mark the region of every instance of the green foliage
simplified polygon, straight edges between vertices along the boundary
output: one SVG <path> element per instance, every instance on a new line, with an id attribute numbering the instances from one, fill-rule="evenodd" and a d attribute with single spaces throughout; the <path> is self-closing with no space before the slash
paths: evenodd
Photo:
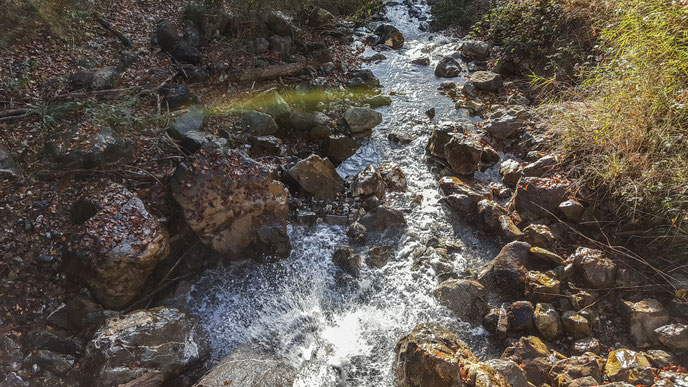
<path id="1" fill-rule="evenodd" d="M 480 16 L 490 10 L 490 2 L 487 0 L 440 0 L 432 5 L 433 25 L 438 28 L 445 28 L 453 26 L 457 26 L 468 30 L 472 25 L 480 20 Z"/>
<path id="2" fill-rule="evenodd" d="M 571 12 L 572 5 L 560 0 L 504 0 L 483 17 L 473 28 L 473 34 L 482 36 L 503 47 L 506 52 L 521 56 L 533 63 L 536 71 L 563 76 L 567 78 L 574 74 L 574 65 L 582 62 L 594 43 L 592 26 L 578 14 Z"/>
<path id="3" fill-rule="evenodd" d="M 601 33 L 601 46 L 606 58 L 600 65 L 584 73 L 585 82 L 574 91 L 574 97 L 583 97 L 584 103 L 575 105 L 552 117 L 552 125 L 561 133 L 556 149 L 566 155 L 569 167 L 583 183 L 601 192 L 607 192 L 614 201 L 620 217 L 634 223 L 669 225 L 671 238 L 681 235 L 688 240 L 688 133 L 688 18 L 688 9 L 669 0 L 621 0 L 615 8 L 615 12 Z"/>

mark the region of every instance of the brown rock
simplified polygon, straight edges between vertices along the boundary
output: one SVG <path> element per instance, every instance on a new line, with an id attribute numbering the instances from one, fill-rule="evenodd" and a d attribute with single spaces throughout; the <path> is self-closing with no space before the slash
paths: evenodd
<path id="1" fill-rule="evenodd" d="M 433 294 L 439 303 L 453 311 L 461 319 L 465 321 L 480 321 L 489 309 L 487 302 L 487 291 L 482 285 L 475 281 L 454 279 L 443 282 L 433 290 Z"/>
<path id="2" fill-rule="evenodd" d="M 342 191 L 344 182 L 335 169 L 333 164 L 328 159 L 323 159 L 316 155 L 312 155 L 306 159 L 300 161 L 288 171 L 289 175 L 297 182 L 301 190 L 311 195 L 316 199 L 321 200 L 335 200 Z"/>
<path id="3" fill-rule="evenodd" d="M 198 235 L 201 241 L 219 253 L 232 257 L 239 257 L 242 252 L 279 257 L 288 257 L 291 248 L 286 228 L 289 193 L 282 183 L 275 181 L 265 167 L 237 151 L 224 149 L 214 144 L 206 144 L 190 160 L 179 165 L 171 180 L 172 195 L 182 208 L 186 220 L 191 229 Z"/>

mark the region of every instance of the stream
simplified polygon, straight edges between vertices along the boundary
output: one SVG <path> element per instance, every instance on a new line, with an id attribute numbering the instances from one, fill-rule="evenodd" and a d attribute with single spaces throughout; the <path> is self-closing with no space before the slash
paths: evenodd
<path id="1" fill-rule="evenodd" d="M 387 18 L 404 34 L 406 42 L 402 49 L 380 51 L 388 59 L 368 66 L 380 80 L 384 94 L 393 94 L 392 105 L 378 109 L 385 118 L 355 155 L 337 168 L 342 177 L 351 176 L 369 165 L 398 164 L 406 175 L 408 183 L 407 197 L 419 200 L 400 200 L 388 204 L 405 212 L 408 225 L 406 232 L 393 241 L 370 241 L 362 248 L 356 248 L 364 258 L 367 249 L 383 243 L 395 245 L 395 257 L 380 270 L 364 265 L 360 278 L 343 282 L 331 258 L 337 245 L 349 243 L 345 227 L 322 224 L 312 227 L 289 225 L 292 248 L 291 257 L 275 263 L 261 264 L 249 261 L 212 269 L 195 281 L 185 300 L 185 307 L 198 318 L 210 333 L 212 344 L 212 361 L 216 362 L 242 345 L 254 345 L 277 354 L 298 370 L 297 386 L 392 386 L 396 342 L 420 323 L 433 322 L 449 328 L 468 344 L 480 358 L 494 353 L 482 328 L 458 321 L 449 310 L 439 305 L 431 294 L 438 281 L 431 264 L 414 267 L 414 252 L 425 247 L 430 238 L 448 238 L 462 245 L 461 250 L 450 253 L 453 272 L 460 273 L 468 268 L 476 269 L 496 255 L 498 247 L 471 227 L 462 224 L 441 204 L 437 183 L 440 177 L 426 158 L 424 148 L 434 127 L 446 123 L 471 123 L 471 119 L 448 98 L 439 94 L 438 88 L 445 79 L 434 77 L 434 66 L 441 57 L 455 52 L 460 40 L 419 30 L 420 19 L 409 16 L 408 5 L 398 4 L 387 7 Z M 411 134 L 413 141 L 406 145 L 395 145 L 386 138 L 394 131 Z M 431 66 L 413 65 L 412 60 L 422 56 L 431 57 Z M 425 15 L 429 14 L 428 5 L 419 3 L 414 5 Z M 437 115 L 431 121 L 424 113 L 434 106 Z M 478 177 L 489 181 L 494 170 Z M 369 56 L 377 52 L 368 47 L 362 56 Z M 357 40 L 351 49 L 361 47 L 362 43 Z M 460 82 L 465 78 L 461 76 L 450 80 Z"/>

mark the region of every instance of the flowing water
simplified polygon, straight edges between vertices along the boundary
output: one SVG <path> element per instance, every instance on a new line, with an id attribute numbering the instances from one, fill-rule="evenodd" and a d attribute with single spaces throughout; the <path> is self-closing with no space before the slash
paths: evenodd
<path id="1" fill-rule="evenodd" d="M 386 12 L 390 21 L 405 34 L 406 42 L 402 50 L 382 52 L 388 59 L 369 66 L 384 86 L 384 93 L 394 92 L 393 105 L 379 109 L 384 118 L 371 137 L 352 158 L 337 169 L 345 177 L 354 174 L 368 165 L 398 164 L 407 175 L 409 196 L 419 198 L 417 205 L 403 205 L 409 229 L 395 242 L 395 256 L 382 270 L 364 267 L 360 278 L 344 282 L 331 260 L 336 245 L 349 243 L 343 227 L 322 224 L 314 227 L 289 226 L 293 252 L 289 258 L 276 263 L 264 264 L 246 262 L 212 270 L 195 282 L 186 299 L 187 308 L 201 319 L 211 336 L 214 361 L 219 360 L 241 345 L 257 345 L 282 357 L 300 371 L 296 386 L 388 386 L 393 384 L 392 371 L 395 343 L 418 323 L 435 322 L 450 328 L 480 356 L 490 350 L 484 330 L 459 321 L 432 297 L 432 289 L 439 283 L 431 265 L 414 268 L 412 253 L 425 245 L 430 238 L 452 238 L 463 244 L 463 249 L 451 254 L 453 271 L 459 273 L 468 267 L 476 268 L 496 255 L 496 246 L 480 237 L 474 229 L 461 224 L 441 205 L 437 187 L 439 176 L 433 173 L 425 157 L 424 148 L 434 125 L 459 122 L 470 123 L 470 118 L 455 109 L 451 100 L 439 94 L 437 89 L 444 79 L 435 78 L 432 66 L 423 67 L 410 63 L 416 57 L 429 56 L 436 63 L 440 56 L 454 52 L 459 41 L 419 30 L 419 19 L 409 16 L 407 5 L 389 6 Z M 387 136 L 392 131 L 406 132 L 414 136 L 411 144 L 398 146 L 388 141 Z M 432 123 L 424 113 L 431 107 L 436 108 L 436 116 Z M 416 4 L 423 14 L 427 14 L 427 4 Z M 368 48 L 364 56 L 376 53 Z M 360 251 L 364 257 L 367 246 Z"/>

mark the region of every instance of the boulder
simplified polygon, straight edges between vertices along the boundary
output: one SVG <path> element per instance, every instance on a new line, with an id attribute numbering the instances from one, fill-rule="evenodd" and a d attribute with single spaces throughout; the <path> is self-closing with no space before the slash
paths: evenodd
<path id="1" fill-rule="evenodd" d="M 604 360 L 593 354 L 589 353 L 581 356 L 575 356 L 557 361 L 553 366 L 549 372 L 551 378 L 553 382 L 552 387 L 564 387 L 569 386 L 574 381 L 578 379 L 590 377 L 596 382 L 595 385 L 601 384 L 603 373 L 602 369 L 604 365 Z"/>
<path id="2" fill-rule="evenodd" d="M 516 116 L 502 112 L 498 112 L 490 116 L 491 117 L 483 128 L 492 136 L 498 139 L 503 140 L 510 138 L 523 126 L 524 120 Z M 514 172 L 518 173 L 519 177 L 522 175 L 522 168 L 515 168 Z"/>
<path id="3" fill-rule="evenodd" d="M 566 334 L 576 339 L 584 338 L 590 336 L 592 332 L 588 319 L 577 313 L 572 311 L 568 311 L 563 313 L 561 318 L 563 327 Z"/>
<path id="4" fill-rule="evenodd" d="M 477 59 L 486 59 L 489 55 L 489 45 L 487 42 L 474 40 L 469 40 L 464 42 L 462 46 L 462 50 L 463 54 L 469 57 Z"/>
<path id="5" fill-rule="evenodd" d="M 341 135 L 331 135 L 324 141 L 323 152 L 333 163 L 338 164 L 342 163 L 350 157 L 354 155 L 361 145 L 359 141 L 350 137 Z"/>
<path id="6" fill-rule="evenodd" d="M 170 181 L 172 195 L 182 209 L 187 223 L 203 243 L 217 252 L 232 258 L 244 258 L 243 253 L 256 254 L 262 257 L 285 257 L 289 255 L 291 248 L 286 228 L 289 193 L 282 183 L 275 181 L 266 167 L 236 150 L 227 150 L 213 143 L 205 145 L 189 159 L 178 166 Z"/>
<path id="7" fill-rule="evenodd" d="M 298 29 L 292 22 L 288 17 L 280 12 L 270 12 L 267 17 L 266 24 L 271 31 L 276 34 L 280 36 L 287 37 L 293 37 L 298 30 Z"/>
<path id="8" fill-rule="evenodd" d="M 276 155 L 280 155 L 283 150 L 283 145 L 282 141 L 278 138 L 274 136 L 249 136 L 249 143 L 251 147 L 250 152 L 252 156 Z"/>
<path id="9" fill-rule="evenodd" d="M 390 259 L 394 258 L 394 250 L 392 246 L 376 246 L 368 251 L 368 254 L 366 262 L 368 266 L 379 268 L 384 267 Z"/>
<path id="10" fill-rule="evenodd" d="M 609 259 L 603 257 L 603 251 L 582 247 L 578 247 L 572 258 L 574 268 L 582 277 L 586 285 L 592 288 L 598 289 L 611 287 L 615 282 L 617 268 L 615 263 Z"/>
<path id="11" fill-rule="evenodd" d="M 524 372 L 517 363 L 511 360 L 493 359 L 483 363 L 493 368 L 506 378 L 511 387 L 528 387 L 528 381 Z"/>
<path id="12" fill-rule="evenodd" d="M 56 168 L 79 169 L 95 168 L 129 158 L 133 152 L 133 145 L 121 139 L 110 127 L 97 124 L 91 121 L 83 121 L 66 129 L 49 136 L 46 141 L 46 151 L 54 163 Z"/>
<path id="13" fill-rule="evenodd" d="M 345 246 L 339 246 L 335 251 L 332 258 L 335 265 L 345 272 L 355 277 L 360 276 L 361 268 L 361 259 L 360 255 L 356 254 L 352 248 Z"/>
<path id="14" fill-rule="evenodd" d="M 181 38 L 177 30 L 172 21 L 168 20 L 163 20 L 157 24 L 156 29 L 156 35 L 157 43 L 163 51 L 167 52 L 171 52 L 175 45 L 181 41 Z"/>
<path id="15" fill-rule="evenodd" d="M 506 348 L 501 357 L 504 360 L 512 360 L 517 362 L 525 372 L 529 382 L 539 386 L 549 382 L 549 372 L 554 362 L 559 359 L 565 358 L 543 342 L 538 338 L 531 335 L 526 337 L 521 337 L 519 341 Z"/>
<path id="16" fill-rule="evenodd" d="M 459 134 L 453 134 L 445 146 L 444 151 L 445 157 L 453 172 L 462 175 L 471 175 L 479 169 L 483 151 L 483 146 L 477 141 L 471 137 Z"/>
<path id="17" fill-rule="evenodd" d="M 479 228 L 495 234 L 501 239 L 511 241 L 521 239 L 522 234 L 505 208 L 495 202 L 485 199 L 477 203 L 478 216 L 474 218 Z"/>
<path id="18" fill-rule="evenodd" d="M 93 187 L 93 191 L 76 202 L 72 211 L 72 217 L 80 226 L 72 235 L 64 256 L 69 269 L 84 280 L 97 300 L 108 308 L 120 308 L 129 304 L 143 289 L 156 264 L 166 258 L 170 251 L 167 231 L 145 207 L 142 201 L 134 194 L 118 184 L 111 183 L 103 187 Z"/>
<path id="19" fill-rule="evenodd" d="M 380 87 L 380 83 L 371 70 L 367 69 L 357 69 L 349 72 L 349 79 L 347 82 L 347 87 L 354 89 L 372 89 Z"/>
<path id="20" fill-rule="evenodd" d="M 478 90 L 491 91 L 498 91 L 502 87 L 503 83 L 503 79 L 499 74 L 487 71 L 476 71 L 469 79 Z"/>
<path id="21" fill-rule="evenodd" d="M 533 267 L 533 259 L 530 254 L 530 245 L 524 242 L 515 241 L 505 245 L 493 261 L 493 270 L 495 278 L 501 290 L 509 292 L 519 293 L 524 290 L 526 275 L 529 269 Z"/>
<path id="22" fill-rule="evenodd" d="M 539 224 L 531 224 L 523 229 L 524 240 L 533 246 L 543 248 L 548 248 L 554 244 L 555 238 L 551 231 L 549 227 Z"/>
<path id="23" fill-rule="evenodd" d="M 412 332 L 400 340 L 395 347 L 396 357 L 394 368 L 395 385 L 401 387 L 462 387 L 468 385 L 463 380 L 461 375 L 467 373 L 464 367 L 478 362 L 477 358 L 466 344 L 460 340 L 451 332 L 438 326 L 429 324 L 420 324 L 414 328 Z"/>
<path id="24" fill-rule="evenodd" d="M 534 310 L 532 303 L 525 301 L 517 301 L 508 306 L 507 311 L 507 316 L 508 326 L 510 331 L 530 331 L 533 326 Z"/>
<path id="25" fill-rule="evenodd" d="M 279 127 L 273 118 L 268 114 L 256 111 L 246 111 L 241 113 L 241 123 L 251 134 L 259 136 L 274 135 L 279 131 Z"/>
<path id="26" fill-rule="evenodd" d="M 480 321 L 489 310 L 487 299 L 487 291 L 484 286 L 476 281 L 457 279 L 451 279 L 443 282 L 433 290 L 433 294 L 440 304 L 452 310 L 461 320 L 471 322 Z"/>
<path id="27" fill-rule="evenodd" d="M 292 113 L 292 110 L 290 106 L 278 92 L 274 91 L 273 93 L 263 96 L 260 100 L 260 110 L 268 114 L 272 117 L 277 121 L 282 122 L 282 120 L 288 120 Z"/>
<path id="28" fill-rule="evenodd" d="M 652 385 L 654 381 L 654 375 L 651 368 L 651 364 L 645 356 L 640 353 L 627 349 L 619 349 L 609 353 L 605 368 L 605 373 L 611 382 L 622 382 L 629 383 L 633 385 Z"/>
<path id="29" fill-rule="evenodd" d="M 494 335 L 494 337 L 501 340 L 506 338 L 509 328 L 507 308 L 507 304 L 504 304 L 498 308 L 492 308 L 484 317 L 482 322 L 485 329 L 489 332 Z"/>
<path id="30" fill-rule="evenodd" d="M 559 298 L 560 290 L 560 281 L 545 274 L 537 271 L 529 271 L 525 277 L 525 296 L 534 301 L 535 302 L 551 302 L 555 301 Z"/>
<path id="31" fill-rule="evenodd" d="M 558 209 L 563 214 L 566 219 L 575 223 L 579 223 L 581 221 L 585 208 L 581 203 L 574 199 L 569 199 L 559 204 Z"/>
<path id="32" fill-rule="evenodd" d="M 377 169 L 382 177 L 385 187 L 386 191 L 391 192 L 405 192 L 407 187 L 407 182 L 406 177 L 404 173 L 398 165 L 392 164 L 386 164 L 381 166 Z"/>
<path id="33" fill-rule="evenodd" d="M 171 109 L 175 109 L 184 105 L 188 103 L 191 98 L 191 94 L 189 89 L 186 85 L 168 84 L 160 88 L 159 93 L 162 97 L 162 101 L 163 107 Z"/>
<path id="34" fill-rule="evenodd" d="M 363 225 L 358 222 L 353 222 L 349 227 L 346 234 L 351 240 L 357 243 L 364 243 L 366 240 L 367 229 Z"/>
<path id="35" fill-rule="evenodd" d="M 391 48 L 396 49 L 403 47 L 404 43 L 404 37 L 402 33 L 395 27 L 391 25 L 387 24 L 382 24 L 375 30 L 375 34 L 380 37 L 379 44 L 383 44 Z"/>
<path id="36" fill-rule="evenodd" d="M 328 11 L 322 8 L 316 6 L 309 15 L 308 20 L 308 24 L 314 27 L 322 27 L 327 26 L 331 24 L 336 20 L 335 16 Z"/>
<path id="37" fill-rule="evenodd" d="M 95 71 L 93 77 L 92 82 L 89 88 L 92 90 L 107 90 L 115 88 L 119 83 L 120 79 L 120 75 L 116 68 L 112 67 L 103 67 Z"/>
<path id="38" fill-rule="evenodd" d="M 343 190 L 344 181 L 335 169 L 333 164 L 327 159 L 324 159 L 316 155 L 311 155 L 306 159 L 300 161 L 288 171 L 289 176 L 297 182 L 301 190 L 319 200 L 336 200 Z"/>
<path id="39" fill-rule="evenodd" d="M 155 371 L 161 372 L 168 383 L 172 383 L 178 375 L 200 366 L 210 353 L 209 341 L 206 333 L 198 322 L 181 309 L 173 307 L 158 307 L 151 309 L 134 311 L 128 314 L 111 318 L 96 332 L 85 350 L 84 358 L 87 371 L 82 373 L 85 379 L 91 379 L 92 386 L 115 386 L 135 380 L 146 372 Z"/>
<path id="40" fill-rule="evenodd" d="M 297 370 L 286 361 L 256 346 L 243 345 L 223 359 L 195 384 L 194 387 L 224 387 L 229 385 L 253 387 L 264 386 L 292 386 L 297 378 Z"/>
<path id="41" fill-rule="evenodd" d="M 558 162 L 557 158 L 553 155 L 547 155 L 534 162 L 528 164 L 523 167 L 523 175 L 527 177 L 541 177 L 551 171 L 556 167 Z"/>
<path id="42" fill-rule="evenodd" d="M 352 188 L 352 194 L 354 197 L 363 198 L 374 196 L 381 200 L 385 193 L 385 184 L 381 175 L 374 166 L 369 166 L 364 169 L 355 175 Z"/>
<path id="43" fill-rule="evenodd" d="M 167 131 L 170 136 L 176 140 L 180 141 L 182 147 L 191 153 L 195 152 L 202 147 L 204 143 L 208 142 L 210 138 L 208 134 L 201 131 L 204 120 L 204 111 L 202 107 L 193 107 L 173 121 Z"/>
<path id="44" fill-rule="evenodd" d="M 407 224 L 404 216 L 402 212 L 385 206 L 380 206 L 367 213 L 360 219 L 360 223 L 366 227 L 368 231 L 377 232 L 383 232 L 389 229 L 405 228 Z"/>
<path id="45" fill-rule="evenodd" d="M 289 125 L 298 132 L 310 134 L 313 128 L 318 127 L 327 127 L 330 121 L 330 118 L 322 112 L 298 112 L 294 111 L 289 118 Z"/>
<path id="46" fill-rule="evenodd" d="M 559 314 L 551 304 L 541 303 L 537 303 L 534 314 L 534 320 L 536 328 L 544 338 L 551 341 L 556 339 L 563 331 L 561 320 Z"/>
<path id="47" fill-rule="evenodd" d="M 568 195 L 568 187 L 566 183 L 557 179 L 545 178 L 522 177 L 509 203 L 509 208 L 517 211 L 523 219 L 531 221 L 549 216 L 550 212 L 555 213 L 559 205 Z"/>
<path id="48" fill-rule="evenodd" d="M 471 386 L 480 387 L 511 387 L 509 382 L 498 370 L 483 362 L 478 363 L 467 365 L 467 379 Z"/>
<path id="49" fill-rule="evenodd" d="M 173 58 L 182 63 L 196 64 L 200 64 L 202 60 L 202 55 L 199 49 L 193 46 L 186 41 L 182 41 L 177 43 L 172 50 L 171 54 Z"/>
<path id="50" fill-rule="evenodd" d="M 376 126 L 382 122 L 382 115 L 368 107 L 349 107 L 342 116 L 344 120 L 354 134 L 368 133 Z"/>
<path id="51" fill-rule="evenodd" d="M 688 325 L 679 323 L 665 325 L 658 328 L 656 328 L 654 332 L 660 343 L 661 343 L 670 349 L 679 352 L 688 350 Z"/>
<path id="52" fill-rule="evenodd" d="M 19 167 L 10 153 L 6 148 L 0 145 L 0 179 L 11 178 L 16 178 L 21 176 L 21 171 Z"/>
<path id="53" fill-rule="evenodd" d="M 451 57 L 443 57 L 439 62 L 435 68 L 434 73 L 437 77 L 444 78 L 451 78 L 458 77 L 461 72 L 461 67 L 459 63 L 455 59 Z"/>

